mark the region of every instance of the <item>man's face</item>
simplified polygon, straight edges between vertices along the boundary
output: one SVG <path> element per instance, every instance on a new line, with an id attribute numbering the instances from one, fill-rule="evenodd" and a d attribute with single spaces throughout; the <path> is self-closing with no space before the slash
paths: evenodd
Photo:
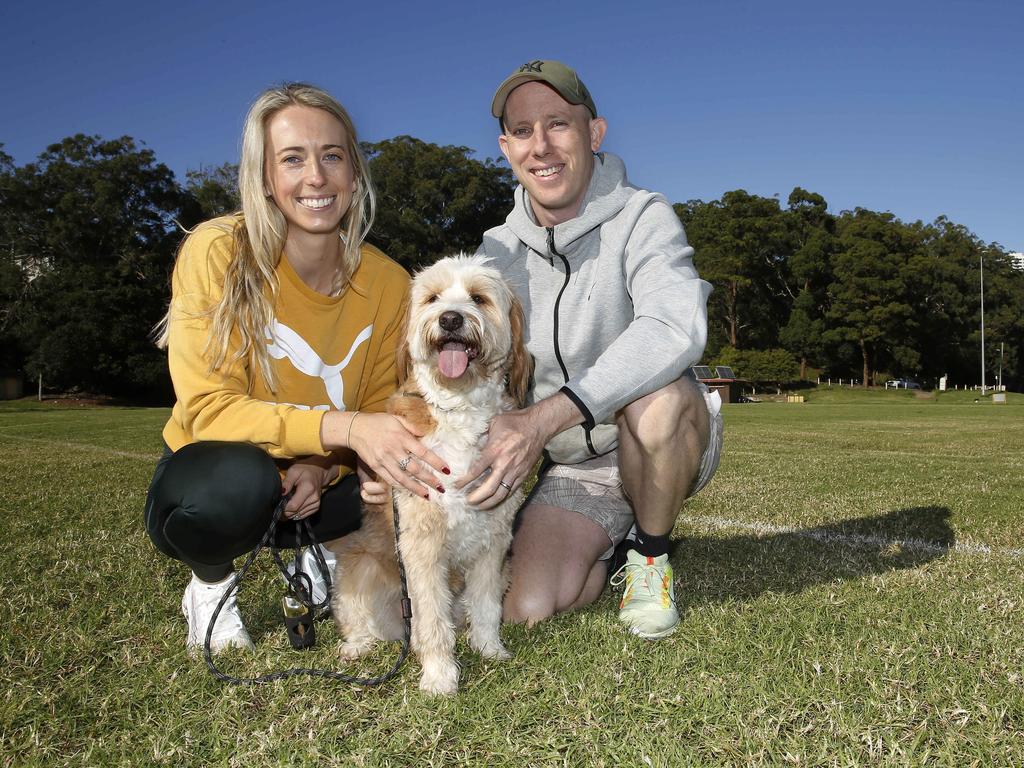
<path id="1" fill-rule="evenodd" d="M 504 119 L 505 133 L 499 137 L 499 145 L 517 178 L 529 194 L 533 212 L 539 224 L 549 227 L 576 217 L 589 183 L 594 163 L 593 155 L 600 147 L 607 127 L 603 118 L 592 118 L 586 106 L 569 104 L 552 88 L 541 82 L 528 82 L 513 90 L 506 101 Z"/>

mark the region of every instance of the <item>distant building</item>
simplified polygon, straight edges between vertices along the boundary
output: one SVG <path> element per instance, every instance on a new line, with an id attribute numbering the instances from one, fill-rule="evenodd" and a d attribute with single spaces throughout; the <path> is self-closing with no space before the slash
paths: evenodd
<path id="1" fill-rule="evenodd" d="M 18 399 L 22 397 L 24 393 L 24 383 L 20 372 L 0 369 L 0 400 L 13 399 Z"/>
<path id="2" fill-rule="evenodd" d="M 1013 268 L 1020 271 L 1024 271 L 1024 253 L 1018 252 L 1010 253 L 1011 261 Z"/>
<path id="3" fill-rule="evenodd" d="M 742 395 L 742 384 L 750 382 L 736 377 L 731 367 L 727 366 L 716 366 L 714 370 L 708 366 L 697 365 L 691 367 L 692 374 L 699 381 L 703 382 L 710 391 L 718 391 L 724 403 L 741 402 L 746 402 Z"/>

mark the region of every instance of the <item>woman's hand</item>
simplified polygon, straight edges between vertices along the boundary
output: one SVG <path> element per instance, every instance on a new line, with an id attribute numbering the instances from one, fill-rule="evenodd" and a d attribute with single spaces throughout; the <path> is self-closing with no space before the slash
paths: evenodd
<path id="1" fill-rule="evenodd" d="M 310 457 L 293 462 L 286 472 L 282 484 L 283 494 L 292 494 L 284 509 L 284 517 L 293 520 L 301 520 L 315 513 L 319 508 L 322 491 L 337 474 L 337 467 L 329 462 L 330 457 Z"/>
<path id="2" fill-rule="evenodd" d="M 444 489 L 435 472 L 451 474 L 446 462 L 424 446 L 417 438 L 423 432 L 416 432 L 412 424 L 389 414 L 380 413 L 331 411 L 325 414 L 321 428 L 321 440 L 326 449 L 330 450 L 344 446 L 353 450 L 379 482 L 398 487 L 425 498 L 429 497 L 429 487 L 443 494 Z"/>
<path id="3" fill-rule="evenodd" d="M 444 489 L 434 471 L 450 474 L 446 462 L 423 446 L 405 422 L 389 414 L 360 412 L 354 415 L 355 420 L 350 431 L 350 447 L 381 482 L 394 486 L 400 486 L 419 496 L 428 497 L 428 488 L 432 488 L 443 494 Z"/>

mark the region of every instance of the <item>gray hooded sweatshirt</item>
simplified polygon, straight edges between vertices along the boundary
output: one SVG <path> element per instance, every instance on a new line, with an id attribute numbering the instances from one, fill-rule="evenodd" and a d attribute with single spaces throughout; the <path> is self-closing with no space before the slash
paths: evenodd
<path id="1" fill-rule="evenodd" d="M 586 421 L 555 436 L 545 449 L 555 463 L 577 463 L 608 452 L 617 446 L 616 411 L 679 378 L 703 354 L 707 329 L 706 302 L 712 286 L 698 277 L 682 225 L 665 197 L 630 185 L 621 159 L 609 153 L 596 154 L 594 171 L 578 216 L 549 229 L 536 224 L 526 190 L 521 186 L 515 191 L 515 204 L 505 223 L 486 232 L 477 253 L 490 257 L 521 299 L 527 320 L 527 346 L 535 360 L 535 384 L 531 396 L 533 403 L 562 391 L 578 406 Z"/>

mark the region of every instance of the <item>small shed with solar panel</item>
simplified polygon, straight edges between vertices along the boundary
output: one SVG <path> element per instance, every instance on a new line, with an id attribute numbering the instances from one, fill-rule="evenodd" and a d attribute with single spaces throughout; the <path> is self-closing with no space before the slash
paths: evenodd
<path id="1" fill-rule="evenodd" d="M 721 398 L 724 403 L 737 402 L 744 402 L 745 400 L 742 395 L 742 385 L 748 382 L 736 377 L 731 367 L 727 366 L 712 366 L 696 365 L 690 369 L 695 378 L 705 384 L 710 390 L 719 392 Z"/>

